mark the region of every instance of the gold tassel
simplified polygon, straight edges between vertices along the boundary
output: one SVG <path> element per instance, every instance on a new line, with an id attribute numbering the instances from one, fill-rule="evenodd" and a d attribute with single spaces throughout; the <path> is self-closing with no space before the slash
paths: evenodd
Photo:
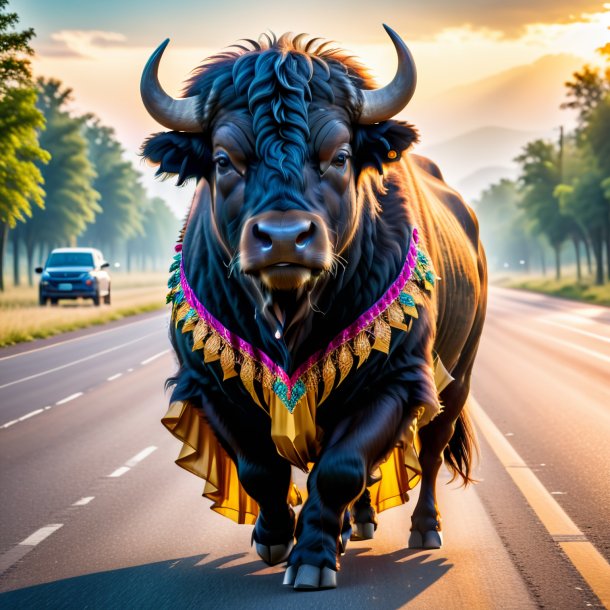
<path id="1" fill-rule="evenodd" d="M 353 345 L 353 349 L 355 354 L 359 359 L 357 366 L 358 369 L 368 357 L 371 351 L 371 345 L 368 336 L 367 331 L 363 330 L 358 334 L 354 340 Z"/>
<path id="2" fill-rule="evenodd" d="M 188 302 L 185 301 L 179 305 L 176 310 L 174 316 L 175 324 L 177 328 L 179 322 L 184 318 L 190 309 L 190 306 Z"/>
<path id="3" fill-rule="evenodd" d="M 347 343 L 344 343 L 338 351 L 337 359 L 338 361 L 338 366 L 340 374 L 340 378 L 337 387 L 342 383 L 345 378 L 349 373 L 352 367 L 353 363 L 353 358 L 349 347 Z"/>
<path id="4" fill-rule="evenodd" d="M 212 332 L 210 336 L 206 341 L 204 347 L 204 362 L 207 363 L 214 362 L 220 358 L 219 353 L 222 344 L 220 335 L 216 332 Z"/>
<path id="5" fill-rule="evenodd" d="M 334 365 L 332 361 L 332 357 L 330 356 L 325 359 L 322 370 L 322 375 L 324 382 L 324 387 L 323 394 L 318 404 L 321 405 L 326 399 L 332 390 L 334 383 L 336 374 L 336 370 Z"/>
<path id="6" fill-rule="evenodd" d="M 248 356 L 244 355 L 244 359 L 241 365 L 240 378 L 244 386 L 250 394 L 255 403 L 262 408 L 262 406 L 255 389 L 254 384 L 254 380 L 256 372 L 255 362 Z"/>
<path id="7" fill-rule="evenodd" d="M 186 333 L 193 330 L 197 324 L 199 320 L 199 317 L 195 314 L 185 322 L 182 328 L 182 333 Z"/>
<path id="8" fill-rule="evenodd" d="M 320 373 L 317 364 L 311 367 L 307 372 L 305 378 L 305 384 L 308 392 L 316 392 L 320 381 Z"/>
<path id="9" fill-rule="evenodd" d="M 404 314 L 400 306 L 397 301 L 392 302 L 387 311 L 387 315 L 388 321 L 391 327 L 406 331 L 407 327 L 404 320 Z"/>
<path id="10" fill-rule="evenodd" d="M 271 396 L 273 389 L 274 377 L 272 373 L 266 366 L 262 366 L 262 381 L 263 399 L 266 405 L 270 405 L 271 400 Z"/>
<path id="11" fill-rule="evenodd" d="M 233 348 L 229 344 L 225 344 L 224 348 L 220 355 L 220 362 L 223 372 L 223 381 L 225 381 L 238 375 L 235 369 L 235 356 Z"/>
<path id="12" fill-rule="evenodd" d="M 375 341 L 372 348 L 387 354 L 389 353 L 391 337 L 391 329 L 389 324 L 383 320 L 381 316 L 375 320 L 374 327 L 374 331 Z"/>
<path id="13" fill-rule="evenodd" d="M 206 321 L 202 319 L 200 319 L 194 329 L 192 334 L 193 340 L 193 346 L 192 351 L 198 350 L 203 348 L 204 344 L 204 338 L 208 335 L 209 331 L 209 327 Z"/>

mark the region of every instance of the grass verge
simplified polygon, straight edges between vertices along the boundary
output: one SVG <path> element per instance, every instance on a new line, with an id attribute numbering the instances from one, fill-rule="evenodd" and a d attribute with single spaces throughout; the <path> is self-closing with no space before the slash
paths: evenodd
<path id="1" fill-rule="evenodd" d="M 578 282 L 572 278 L 568 278 L 560 280 L 550 279 L 542 277 L 535 277 L 527 279 L 512 277 L 493 278 L 493 283 L 500 286 L 525 290 L 599 305 L 610 306 L 610 282 L 598 287 L 591 280 L 585 280 Z"/>
<path id="2" fill-rule="evenodd" d="M 74 330 L 102 324 L 129 316 L 165 308 L 166 274 L 158 273 L 139 273 L 137 274 L 116 274 L 112 279 L 112 304 L 96 307 L 89 301 L 60 301 L 59 305 L 42 307 L 38 305 L 38 287 L 8 287 L 4 293 L 0 293 L 0 347 L 47 337 Z"/>

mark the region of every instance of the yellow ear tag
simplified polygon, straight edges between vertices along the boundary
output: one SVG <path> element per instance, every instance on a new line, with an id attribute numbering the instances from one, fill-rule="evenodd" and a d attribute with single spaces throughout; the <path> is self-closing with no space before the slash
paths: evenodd
<path id="1" fill-rule="evenodd" d="M 392 160 L 396 159 L 398 155 L 396 151 L 392 150 L 391 150 L 387 152 L 387 157 Z"/>

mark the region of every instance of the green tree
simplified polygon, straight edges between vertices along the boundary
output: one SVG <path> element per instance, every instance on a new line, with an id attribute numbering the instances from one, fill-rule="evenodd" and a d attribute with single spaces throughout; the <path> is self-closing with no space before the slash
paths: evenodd
<path id="1" fill-rule="evenodd" d="M 538 234 L 545 236 L 553 249 L 555 256 L 556 279 L 561 279 L 561 246 L 576 229 L 572 218 L 564 213 L 560 208 L 558 200 L 555 195 L 555 190 L 561 182 L 561 160 L 560 153 L 552 143 L 541 140 L 537 140 L 527 144 L 522 153 L 515 159 L 521 166 L 522 206 L 527 217 L 531 220 L 534 231 Z"/>
<path id="2" fill-rule="evenodd" d="M 605 70 L 584 66 L 580 72 L 574 73 L 572 81 L 566 83 L 568 100 L 563 106 L 579 110 L 578 146 L 580 157 L 585 160 L 580 177 L 576 177 L 560 192 L 564 198 L 564 207 L 572 207 L 574 215 L 578 218 L 596 218 L 589 230 L 597 263 L 596 272 L 596 283 L 603 282 L 603 272 L 601 277 L 599 257 L 605 243 L 607 266 L 607 278 L 610 279 L 610 197 L 606 196 L 605 181 L 610 179 L 610 94 L 610 42 L 598 50 L 608 63 Z"/>
<path id="3" fill-rule="evenodd" d="M 172 248 L 178 237 L 181 224 L 162 198 L 156 197 L 149 200 L 143 214 L 142 227 L 140 233 L 128 242 L 128 270 L 132 269 L 136 260 L 140 269 L 145 270 L 150 269 L 165 270 L 173 252 Z"/>
<path id="4" fill-rule="evenodd" d="M 28 260 L 29 282 L 33 282 L 32 271 L 35 245 L 43 245 L 47 248 L 66 245 L 76 245 L 76 239 L 95 218 L 95 214 L 101 210 L 98 204 L 99 194 L 93 187 L 95 170 L 88 156 L 87 142 L 83 134 L 85 117 L 73 117 L 66 107 L 71 99 L 71 90 L 63 87 L 59 81 L 52 79 L 38 79 L 39 96 L 38 106 L 46 118 L 46 128 L 40 137 L 41 145 L 51 153 L 51 160 L 48 165 L 40 168 L 45 182 L 46 197 L 44 210 L 35 210 L 31 218 L 24 227 L 24 238 Z"/>
<path id="5" fill-rule="evenodd" d="M 513 269 L 529 269 L 533 253 L 541 247 L 531 235 L 523 211 L 520 206 L 520 195 L 518 186 L 514 181 L 503 179 L 484 190 L 475 205 L 481 232 L 481 236 L 491 268 L 497 270 L 502 270 L 507 265 Z"/>
<path id="6" fill-rule="evenodd" d="M 604 221 L 607 214 L 608 203 L 602 185 L 602 174 L 599 170 L 591 169 L 573 180 L 570 185 L 562 184 L 557 187 L 555 194 L 559 201 L 562 212 L 578 218 L 578 222 L 590 239 L 596 264 L 595 281 L 599 286 L 604 283 L 603 249 L 604 237 Z"/>
<path id="7" fill-rule="evenodd" d="M 85 132 L 89 148 L 89 157 L 94 166 L 97 175 L 92 185 L 100 194 L 99 204 L 101 209 L 94 223 L 88 226 L 82 241 L 94 244 L 109 251 L 110 257 L 115 257 L 117 245 L 138 234 L 141 228 L 142 208 L 145 203 L 145 192 L 139 181 L 140 175 L 129 161 L 123 158 L 124 150 L 116 139 L 114 129 L 101 125 L 99 119 L 93 118 L 88 122 Z"/>
<path id="8" fill-rule="evenodd" d="M 36 163 L 42 164 L 48 161 L 50 155 L 39 146 L 36 131 L 44 127 L 44 118 L 36 108 L 36 91 L 32 81 L 30 64 L 27 56 L 34 53 L 28 43 L 35 34 L 32 28 L 18 32 L 12 30 L 18 22 L 18 14 L 5 12 L 9 0 L 0 0 L 0 290 L 4 290 L 4 256 L 9 228 L 14 227 L 17 221 L 24 221 L 32 212 L 31 203 L 42 207 L 44 191 L 40 188 L 44 180 Z"/>

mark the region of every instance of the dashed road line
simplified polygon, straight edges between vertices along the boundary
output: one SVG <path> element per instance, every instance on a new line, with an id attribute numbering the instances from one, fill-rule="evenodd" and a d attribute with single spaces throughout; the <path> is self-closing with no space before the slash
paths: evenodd
<path id="1" fill-rule="evenodd" d="M 65 364 L 22 378 L 0 385 L 0 389 L 2 389 L 27 381 L 67 368 L 98 357 L 115 351 L 132 344 L 145 340 L 147 337 L 146 335 L 132 340 L 95 353 Z"/>
<path id="2" fill-rule="evenodd" d="M 118 468 L 107 477 L 111 478 L 117 478 L 125 474 L 135 466 L 157 450 L 157 446 L 149 446 L 128 460 L 126 461 L 124 465 Z"/>
<path id="3" fill-rule="evenodd" d="M 20 543 L 20 545 L 36 546 L 52 534 L 63 526 L 63 524 L 52 524 L 41 528 Z"/>
<path id="4" fill-rule="evenodd" d="M 125 463 L 126 466 L 131 468 L 133 467 L 153 453 L 153 452 L 157 450 L 157 446 L 149 446 L 130 459 Z"/>
<path id="5" fill-rule="evenodd" d="M 10 427 L 17 423 L 22 422 L 53 408 L 54 407 L 50 405 L 45 406 L 45 407 L 35 410 L 24 415 L 18 418 L 19 419 L 12 420 L 0 426 L 0 429 L 5 429 Z M 56 402 L 54 406 L 60 406 L 78 398 L 84 394 L 83 392 L 78 392 Z"/>
<path id="6" fill-rule="evenodd" d="M 562 340 L 550 335 L 541 333 L 537 331 L 523 327 L 520 330 L 526 334 L 533 335 L 540 337 L 544 337 L 545 340 L 553 342 L 568 348 L 574 351 L 578 351 L 594 358 L 601 360 L 601 361 L 610 363 L 610 356 L 601 353 L 581 346 L 572 342 Z"/>
<path id="7" fill-rule="evenodd" d="M 72 506 L 78 507 L 80 506 L 84 506 L 90 503 L 96 497 L 91 496 L 89 497 L 84 497 L 77 501 L 72 504 Z"/>
<path id="8" fill-rule="evenodd" d="M 139 364 L 144 365 L 146 365 L 151 362 L 162 356 L 166 354 L 171 350 L 168 348 L 144 360 Z"/>
<path id="9" fill-rule="evenodd" d="M 539 321 L 548 325 L 552 325 L 561 328 L 598 340 L 608 343 L 610 343 L 610 337 L 608 337 L 587 331 L 565 324 L 543 318 Z"/>
<path id="10" fill-rule="evenodd" d="M 0 574 L 5 572 L 39 544 L 63 526 L 63 524 L 51 524 L 39 529 L 0 557 Z"/>
<path id="11" fill-rule="evenodd" d="M 117 478 L 121 476 L 130 470 L 130 467 L 124 466 L 122 466 L 117 469 L 107 476 L 110 478 Z"/>
<path id="12" fill-rule="evenodd" d="M 21 422 L 31 418 L 41 413 L 46 409 L 42 408 L 41 408 L 28 413 L 20 418 L 19 417 L 17 421 Z"/>
<path id="13" fill-rule="evenodd" d="M 474 398 L 470 395 L 469 402 L 471 412 L 477 425 L 487 440 L 495 454 L 523 495 L 545 528 L 562 549 L 576 569 L 586 581 L 605 607 L 610 607 L 610 565 L 547 490 Z"/>
<path id="14" fill-rule="evenodd" d="M 107 381 L 113 381 L 119 378 L 124 374 L 122 373 L 117 373 L 107 378 Z"/>
<path id="15" fill-rule="evenodd" d="M 78 398 L 83 395 L 83 392 L 78 392 L 71 395 L 56 402 L 55 405 L 58 406 L 65 404 L 69 402 Z"/>

